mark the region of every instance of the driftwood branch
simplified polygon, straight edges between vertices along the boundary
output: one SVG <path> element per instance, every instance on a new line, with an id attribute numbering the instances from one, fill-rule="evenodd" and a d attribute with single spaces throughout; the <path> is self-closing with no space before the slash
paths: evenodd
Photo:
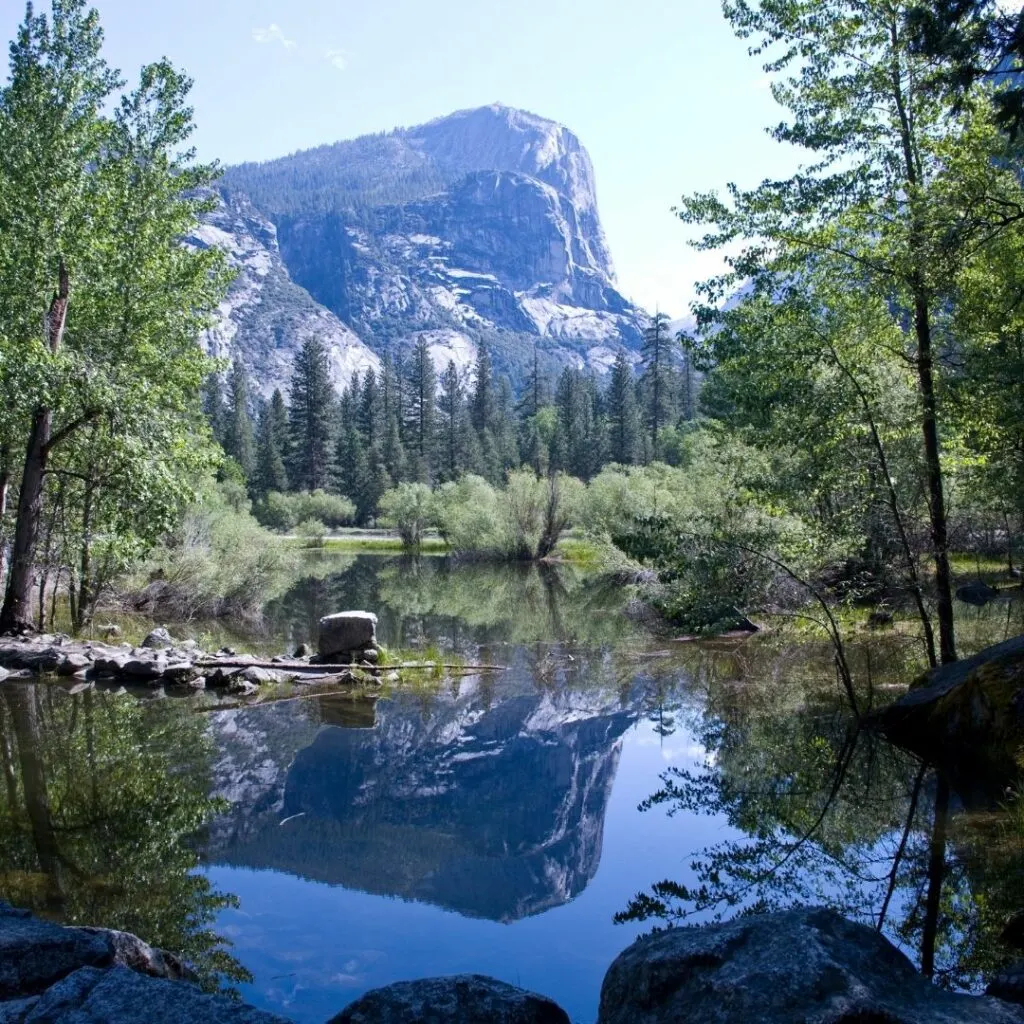
<path id="1" fill-rule="evenodd" d="M 259 661 L 239 659 L 204 659 L 194 662 L 195 669 L 234 668 L 258 668 L 284 672 L 315 673 L 327 674 L 349 672 L 356 669 L 363 672 L 382 672 L 396 670 L 421 670 L 438 669 L 473 672 L 481 671 L 502 672 L 507 670 L 507 666 L 484 664 L 467 664 L 424 662 L 406 662 L 372 665 L 362 663 L 342 664 L 313 664 L 305 662 L 289 662 Z"/>

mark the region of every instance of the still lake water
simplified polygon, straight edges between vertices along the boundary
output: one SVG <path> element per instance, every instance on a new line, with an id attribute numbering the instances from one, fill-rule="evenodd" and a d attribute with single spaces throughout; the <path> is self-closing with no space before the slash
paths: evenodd
<path id="1" fill-rule="evenodd" d="M 333 696 L 200 715 L 186 700 L 145 701 L 90 692 L 69 696 L 55 686 L 7 688 L 0 708 L 7 787 L 1 847 L 0 895 L 66 920 L 127 928 L 220 970 L 218 939 L 252 977 L 237 986 L 245 1000 L 303 1022 L 322 1022 L 370 987 L 428 975 L 480 972 L 550 995 L 578 1022 L 594 1021 L 602 976 L 618 952 L 655 922 L 643 914 L 687 910 L 695 922 L 749 908 L 826 902 L 884 929 L 915 960 L 929 927 L 922 910 L 929 885 L 941 885 L 946 909 L 931 941 L 941 982 L 975 988 L 1009 955 L 996 936 L 1024 890 L 1021 813 L 978 797 L 952 799 L 943 872 L 928 871 L 939 789 L 933 772 L 898 750 L 854 728 L 834 685 L 828 652 L 811 644 L 779 649 L 762 640 L 695 646 L 658 640 L 626 614 L 624 593 L 568 568 L 452 566 L 443 558 L 324 556 L 289 593 L 266 608 L 264 634 L 251 640 L 280 651 L 313 638 L 319 616 L 347 607 L 375 610 L 386 646 L 435 649 L 508 670 L 402 685 L 373 696 Z M 906 679 L 907 643 L 875 641 L 853 654 L 879 694 Z M 614 923 L 640 893 L 648 894 L 624 923 Z M 43 804 L 52 830 L 39 829 Z"/>

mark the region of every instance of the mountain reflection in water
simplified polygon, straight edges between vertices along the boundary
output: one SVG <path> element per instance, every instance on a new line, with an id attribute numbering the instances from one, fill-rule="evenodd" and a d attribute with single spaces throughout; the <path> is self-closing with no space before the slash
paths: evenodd
<path id="1" fill-rule="evenodd" d="M 537 688 L 524 654 L 511 671 L 494 680 L 472 677 L 428 699 L 410 692 L 379 702 L 373 729 L 313 726 L 301 705 L 271 715 L 255 710 L 214 715 L 214 729 L 225 755 L 216 766 L 215 790 L 232 800 L 231 810 L 212 827 L 208 855 L 216 863 L 271 869 L 371 893 L 421 900 L 471 916 L 507 922 L 560 905 L 584 890 L 599 865 L 605 814 L 619 757 L 621 736 L 637 718 L 641 701 L 637 693 L 623 703 L 616 692 L 568 687 Z M 237 783 L 252 778 L 252 785 L 239 800 Z"/>

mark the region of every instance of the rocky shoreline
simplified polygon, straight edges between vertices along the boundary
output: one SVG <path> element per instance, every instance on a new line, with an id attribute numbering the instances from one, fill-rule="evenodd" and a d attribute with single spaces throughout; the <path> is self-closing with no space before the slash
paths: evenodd
<path id="1" fill-rule="evenodd" d="M 993 997 L 949 993 L 921 977 L 908 959 L 872 928 L 850 922 L 827 908 L 807 908 L 741 918 L 725 924 L 672 928 L 638 939 L 612 963 L 603 982 L 597 1024 L 750 1024 L 886 1022 L 892 1024 L 1024 1024 L 1024 1007 Z M 220 1024 L 290 1024 L 289 1019 L 198 988 L 181 960 L 121 931 L 61 926 L 0 903 L 0 1024 L 183 1024 L 200 1020 Z M 452 1021 L 479 1024 L 569 1024 L 569 1016 L 550 999 L 482 975 L 459 975 L 397 983 L 368 992 L 330 1019 L 329 1024 L 436 1024 Z"/>
<path id="2" fill-rule="evenodd" d="M 211 688 L 242 697 L 257 692 L 261 686 L 292 682 L 357 682 L 378 676 L 381 650 L 376 638 L 376 615 L 364 612 L 344 612 L 321 619 L 317 652 L 312 652 L 303 645 L 292 656 L 280 655 L 268 660 L 246 655 L 226 647 L 212 653 L 201 650 L 196 642 L 174 639 L 164 627 L 153 630 L 140 645 L 74 639 L 61 633 L 0 637 L 0 681 L 13 676 L 27 678 L 48 674 L 83 684 L 95 683 L 154 688 L 169 687 L 185 691 Z"/>

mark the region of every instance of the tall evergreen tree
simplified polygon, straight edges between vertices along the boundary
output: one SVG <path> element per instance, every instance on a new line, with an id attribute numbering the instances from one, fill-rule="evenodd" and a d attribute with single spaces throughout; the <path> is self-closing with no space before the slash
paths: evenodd
<path id="1" fill-rule="evenodd" d="M 669 330 L 670 317 L 658 311 L 644 332 L 642 352 L 644 368 L 641 380 L 644 398 L 644 418 L 648 433 L 651 457 L 656 460 L 661 457 L 660 434 L 671 418 L 673 401 L 673 355 L 671 334 Z"/>
<path id="2" fill-rule="evenodd" d="M 362 383 L 359 393 L 359 426 L 367 447 L 382 445 L 385 425 L 382 396 L 376 372 L 370 366 L 363 375 Z"/>
<path id="3" fill-rule="evenodd" d="M 520 400 L 517 407 L 521 420 L 525 422 L 536 416 L 540 409 L 548 403 L 548 382 L 540 367 L 539 348 L 535 342 L 534 346 L 532 362 L 523 387 Z"/>
<path id="4" fill-rule="evenodd" d="M 223 442 L 224 450 L 240 467 L 247 480 L 251 480 L 255 472 L 256 454 L 252 423 L 249 412 L 249 399 L 248 378 L 244 367 L 237 358 L 233 363 L 229 381 L 230 395 L 230 407 Z"/>
<path id="5" fill-rule="evenodd" d="M 485 341 L 481 340 L 478 345 L 477 358 L 474 373 L 474 381 L 472 399 L 472 420 L 474 428 L 481 434 L 492 426 L 494 398 L 493 370 L 489 349 Z"/>
<path id="6" fill-rule="evenodd" d="M 608 428 L 608 453 L 611 461 L 625 465 L 633 464 L 639 461 L 642 450 L 640 431 L 640 418 L 636 398 L 636 388 L 632 367 L 624 352 L 619 351 L 611 372 L 606 395 L 605 410 Z"/>
<path id="7" fill-rule="evenodd" d="M 411 456 L 412 470 L 416 479 L 422 482 L 428 482 L 432 479 L 435 441 L 437 394 L 437 383 L 436 374 L 426 340 L 421 336 L 417 341 L 409 365 L 408 392 L 410 398 L 408 411 L 407 450 Z"/>
<path id="8" fill-rule="evenodd" d="M 464 386 L 454 362 L 450 360 L 440 379 L 439 407 L 440 417 L 439 432 L 440 436 L 439 451 L 439 475 L 444 480 L 456 480 L 467 467 L 467 454 L 466 435 L 468 423 Z"/>
<path id="9" fill-rule="evenodd" d="M 272 491 L 282 492 L 287 490 L 288 483 L 281 443 L 286 439 L 286 420 L 282 429 L 281 413 L 286 413 L 280 392 L 276 390 L 270 403 L 263 404 L 260 414 L 257 433 L 255 469 L 251 482 L 250 492 L 256 497 L 262 497 Z M 275 399 L 280 403 L 280 411 L 275 408 Z"/>
<path id="10" fill-rule="evenodd" d="M 222 381 L 220 375 L 216 373 L 210 373 L 205 380 L 202 389 L 202 409 L 214 438 L 218 443 L 223 444 L 227 417 L 225 407 Z"/>
<path id="11" fill-rule="evenodd" d="M 559 378 L 555 400 L 557 415 L 556 431 L 552 461 L 555 467 L 587 480 L 599 470 L 603 455 L 603 446 L 597 406 L 598 396 L 596 380 L 575 367 L 566 367 Z"/>
<path id="12" fill-rule="evenodd" d="M 320 337 L 312 336 L 304 342 L 295 361 L 291 380 L 289 409 L 290 445 L 290 461 L 287 467 L 289 479 L 294 489 L 311 491 L 326 488 L 331 466 L 331 431 L 334 394 L 330 379 L 329 364 L 326 348 Z"/>

